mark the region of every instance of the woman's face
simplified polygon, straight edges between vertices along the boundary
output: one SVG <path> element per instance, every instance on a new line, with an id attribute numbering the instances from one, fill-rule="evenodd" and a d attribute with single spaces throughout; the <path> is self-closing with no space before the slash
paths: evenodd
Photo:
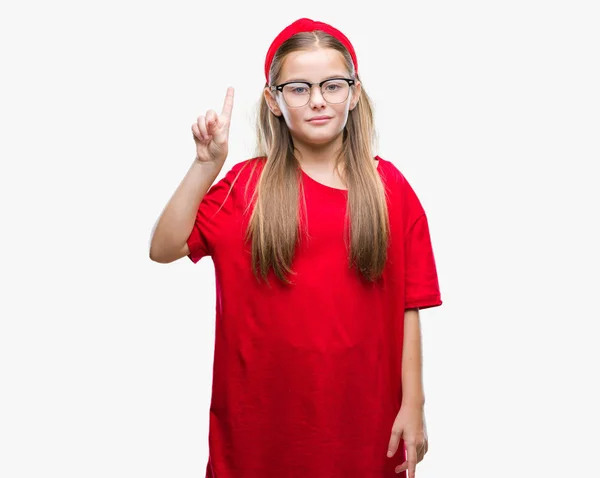
<path id="1" fill-rule="evenodd" d="M 360 93 L 360 84 L 358 80 L 350 90 L 347 100 L 342 103 L 330 104 L 325 100 L 318 85 L 313 85 L 310 92 L 310 96 L 307 104 L 299 107 L 290 107 L 283 98 L 282 92 L 277 91 L 271 92 L 267 86 L 264 91 L 265 97 L 271 111 L 277 116 L 283 116 L 294 140 L 309 144 L 326 144 L 336 139 L 343 131 L 346 124 L 349 111 L 355 107 L 358 101 Z M 291 81 L 306 81 L 312 83 L 318 83 L 326 79 L 335 77 L 350 78 L 341 53 L 336 50 L 327 48 L 320 48 L 312 51 L 299 51 L 291 53 L 284 59 L 278 85 Z M 310 119 L 318 116 L 330 116 L 329 120 L 319 123 L 311 122 Z"/>

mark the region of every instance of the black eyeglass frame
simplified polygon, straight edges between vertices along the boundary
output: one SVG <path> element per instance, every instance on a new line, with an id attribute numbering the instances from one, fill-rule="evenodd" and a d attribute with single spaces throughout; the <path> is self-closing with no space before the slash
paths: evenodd
<path id="1" fill-rule="evenodd" d="M 312 91 L 312 86 L 318 85 L 322 95 L 323 94 L 322 85 L 327 82 L 337 80 L 342 80 L 347 82 L 350 88 L 355 85 L 356 81 L 355 79 L 338 77 L 339 78 L 329 78 L 320 82 L 316 83 L 312 83 L 304 81 L 291 81 L 277 85 L 270 86 L 271 91 L 275 90 L 275 89 L 282 93 L 285 102 L 285 97 L 283 94 L 283 87 L 289 84 L 303 84 L 308 85 L 309 91 Z M 310 100 L 310 93 L 309 95 L 309 99 L 304 105 L 300 106 L 291 106 L 288 104 L 289 107 L 294 108 L 298 108 L 306 105 Z M 330 104 L 340 104 L 344 101 L 337 103 L 331 103 L 325 99 L 324 94 L 323 96 L 326 102 Z"/>

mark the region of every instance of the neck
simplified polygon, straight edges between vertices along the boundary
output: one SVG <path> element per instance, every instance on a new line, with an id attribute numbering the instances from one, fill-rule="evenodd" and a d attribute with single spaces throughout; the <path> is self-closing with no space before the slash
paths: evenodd
<path id="1" fill-rule="evenodd" d="M 294 146 L 298 160 L 302 169 L 320 172 L 333 172 L 336 164 L 336 158 L 341 151 L 342 145 L 342 133 L 332 141 L 328 143 L 316 145 L 312 144 L 308 144 L 294 139 Z"/>

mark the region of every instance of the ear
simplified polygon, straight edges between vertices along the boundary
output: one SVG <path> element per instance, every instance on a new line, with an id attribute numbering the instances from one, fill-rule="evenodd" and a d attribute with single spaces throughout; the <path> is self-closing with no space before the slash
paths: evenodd
<path id="1" fill-rule="evenodd" d="M 280 116 L 283 114 L 282 113 L 277 102 L 268 86 L 266 88 L 265 86 L 263 93 L 268 106 L 272 113 L 276 116 Z"/>
<path id="2" fill-rule="evenodd" d="M 355 84 L 354 85 L 352 98 L 350 106 L 350 110 L 353 110 L 356 106 L 360 98 L 361 92 L 361 85 L 360 81 L 357 80 Z"/>

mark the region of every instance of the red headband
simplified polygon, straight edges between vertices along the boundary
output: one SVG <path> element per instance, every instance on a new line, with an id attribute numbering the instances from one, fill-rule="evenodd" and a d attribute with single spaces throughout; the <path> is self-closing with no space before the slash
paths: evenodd
<path id="1" fill-rule="evenodd" d="M 306 18 L 302 18 L 289 25 L 281 31 L 272 43 L 267 53 L 265 63 L 265 75 L 267 83 L 269 82 L 269 71 L 274 55 L 282 43 L 297 33 L 304 32 L 308 32 L 320 30 L 338 39 L 346 48 L 350 54 L 354 64 L 355 72 L 358 73 L 357 58 L 353 47 L 350 41 L 343 33 L 327 23 L 316 21 Z"/>

